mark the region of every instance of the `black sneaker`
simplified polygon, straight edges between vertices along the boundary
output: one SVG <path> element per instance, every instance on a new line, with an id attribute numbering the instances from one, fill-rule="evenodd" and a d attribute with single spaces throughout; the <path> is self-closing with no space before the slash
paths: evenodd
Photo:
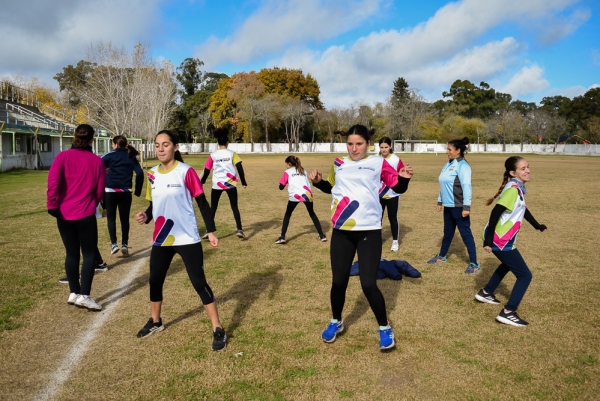
<path id="1" fill-rule="evenodd" d="M 512 311 L 508 313 L 505 313 L 503 308 L 499 314 L 496 318 L 497 321 L 504 324 L 520 327 L 526 326 L 530 324 L 519 317 L 516 311 Z"/>
<path id="2" fill-rule="evenodd" d="M 104 262 L 100 263 L 95 267 L 95 272 L 104 272 L 108 270 L 108 265 Z"/>
<path id="3" fill-rule="evenodd" d="M 69 278 L 65 277 L 58 280 L 58 282 L 62 284 L 68 284 L 68 279 Z"/>
<path id="4" fill-rule="evenodd" d="M 225 332 L 223 328 L 219 327 L 215 329 L 214 333 L 214 337 L 212 346 L 212 350 L 215 351 L 219 351 L 225 348 L 226 348 L 226 343 L 227 337 Z"/>
<path id="5" fill-rule="evenodd" d="M 492 294 L 485 294 L 482 288 L 475 296 L 475 299 L 480 302 L 484 303 L 495 304 L 500 304 L 500 301 Z"/>
<path id="6" fill-rule="evenodd" d="M 162 323 L 162 319 L 159 319 L 159 321 L 155 323 L 152 318 L 150 318 L 144 327 L 137 333 L 137 337 L 140 338 L 149 336 L 164 329 L 164 325 Z"/>

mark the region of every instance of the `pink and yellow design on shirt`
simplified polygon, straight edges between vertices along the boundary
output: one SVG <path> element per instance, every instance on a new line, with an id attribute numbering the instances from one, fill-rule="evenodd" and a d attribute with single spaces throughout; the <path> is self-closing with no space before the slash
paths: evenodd
<path id="1" fill-rule="evenodd" d="M 337 229 L 346 230 L 350 230 L 356 225 L 356 221 L 351 217 L 353 213 L 357 210 L 360 204 L 357 200 L 351 201 L 349 197 L 344 197 L 338 202 L 337 198 L 333 203 L 332 206 L 332 219 L 333 228 Z"/>
<path id="2" fill-rule="evenodd" d="M 294 194 L 295 199 L 296 199 L 300 202 L 312 202 L 313 200 L 313 194 L 311 190 L 307 186 L 303 186 L 303 188 L 306 192 L 303 194 Z"/>
<path id="3" fill-rule="evenodd" d="M 526 206 L 523 193 L 517 184 L 509 181 L 506 185 L 496 203 L 507 208 L 500 217 L 494 230 L 494 234 L 492 246 L 492 251 L 508 251 L 516 249 L 516 240 L 520 229 L 522 225 L 522 220 L 526 210 Z M 485 240 L 486 231 L 490 228 L 488 222 L 483 231 L 483 239 Z"/>
<path id="4" fill-rule="evenodd" d="M 166 219 L 164 216 L 160 216 L 155 219 L 155 229 L 153 235 L 153 245 L 158 246 L 171 246 L 175 243 L 176 237 L 170 233 L 172 230 L 174 225 L 174 221 L 170 219 Z"/>
<path id="5" fill-rule="evenodd" d="M 236 185 L 238 181 L 238 178 L 234 175 L 228 172 L 226 175 L 228 179 L 226 182 L 217 182 L 217 186 L 218 185 L 220 189 L 225 190 L 236 188 Z"/>

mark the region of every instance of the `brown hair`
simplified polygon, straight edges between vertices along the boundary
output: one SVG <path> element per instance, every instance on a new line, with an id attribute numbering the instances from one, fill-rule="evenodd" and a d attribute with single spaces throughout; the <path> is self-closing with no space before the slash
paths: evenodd
<path id="1" fill-rule="evenodd" d="M 169 130 L 161 130 L 157 135 L 156 133 L 155 140 L 159 135 L 163 134 L 167 135 L 170 139 L 174 146 L 178 144 L 179 143 L 177 135 L 176 134 Z M 183 163 L 184 161 L 179 150 L 177 150 L 174 155 L 174 159 L 178 161 Z"/>
<path id="2" fill-rule="evenodd" d="M 285 159 L 285 163 L 287 163 L 295 167 L 300 174 L 303 175 L 305 174 L 305 170 L 302 166 L 299 158 L 295 156 L 289 156 Z"/>
<path id="3" fill-rule="evenodd" d="M 76 129 L 73 138 L 72 144 L 74 148 L 83 149 L 89 145 L 94 136 L 95 132 L 92 126 L 85 124 L 80 124 Z"/>
<path id="4" fill-rule="evenodd" d="M 112 142 L 118 146 L 120 148 L 125 148 L 125 146 L 128 150 L 128 157 L 131 159 L 135 158 L 139 153 L 133 146 L 129 145 L 127 140 L 125 136 L 120 135 L 116 135 L 118 136 L 113 137 Z"/>
<path id="5" fill-rule="evenodd" d="M 351 126 L 347 132 L 340 134 L 347 137 L 350 135 L 358 135 L 362 137 L 368 144 L 375 133 L 375 129 L 373 129 L 369 130 L 366 126 L 358 124 L 356 125 Z"/>
<path id="6" fill-rule="evenodd" d="M 491 205 L 495 199 L 499 196 L 507 183 L 511 177 L 510 172 L 512 171 L 516 171 L 517 165 L 520 161 L 524 159 L 523 157 L 519 156 L 512 156 L 505 160 L 504 166 L 505 164 L 505 170 L 503 176 L 503 181 L 494 197 L 487 200 L 485 205 Z"/>

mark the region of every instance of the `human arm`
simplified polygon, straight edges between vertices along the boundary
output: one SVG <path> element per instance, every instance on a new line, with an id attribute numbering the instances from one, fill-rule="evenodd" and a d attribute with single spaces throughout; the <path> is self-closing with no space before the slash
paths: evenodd
<path id="1" fill-rule="evenodd" d="M 462 218 L 469 217 L 472 198 L 472 188 L 471 181 L 472 171 L 470 166 L 464 159 L 459 164 L 457 175 L 461 186 L 463 197 L 463 205 Z"/>
<path id="2" fill-rule="evenodd" d="M 496 204 L 492 210 L 490 216 L 488 226 L 485 234 L 484 243 L 484 250 L 491 253 L 494 238 L 495 228 L 502 214 L 507 210 L 506 206 L 500 204 Z"/>
<path id="3" fill-rule="evenodd" d="M 395 192 L 399 194 L 405 193 L 408 187 L 409 182 L 413 174 L 413 170 L 411 166 L 407 164 L 402 167 L 398 172 L 385 160 L 383 161 L 381 172 L 381 181 L 383 182 Z"/>
<path id="4" fill-rule="evenodd" d="M 134 218 L 139 224 L 147 224 L 153 219 L 152 208 L 152 201 L 150 201 L 149 204 L 148 208 L 143 212 L 141 211 L 136 214 Z"/>
<path id="5" fill-rule="evenodd" d="M 535 219 L 529 210 L 529 208 L 526 208 L 524 216 L 525 220 L 529 222 L 535 229 L 541 231 L 539 232 L 543 232 L 548 228 L 543 224 L 539 224 Z"/>
<path id="6" fill-rule="evenodd" d="M 202 193 L 195 198 L 195 199 L 204 221 L 210 244 L 215 248 L 218 244 L 218 238 L 214 234 L 216 229 L 212 212 L 210 206 L 207 201 L 204 193 Z"/>
<path id="7" fill-rule="evenodd" d="M 47 198 L 47 209 L 49 214 L 58 219 L 60 216 L 58 201 L 58 191 L 59 187 L 63 174 L 63 156 L 59 153 L 56 158 L 52 164 L 48 173 Z"/>
<path id="8" fill-rule="evenodd" d="M 314 186 L 323 192 L 329 194 L 331 194 L 331 189 L 332 191 L 333 185 L 327 180 L 323 180 L 322 177 L 322 173 L 318 170 L 313 170 L 308 176 L 309 180 L 313 183 Z"/>
<path id="9" fill-rule="evenodd" d="M 287 173 L 288 172 L 284 172 L 279 182 L 279 189 L 282 190 L 285 188 L 288 183 L 288 179 L 289 177 Z"/>
<path id="10" fill-rule="evenodd" d="M 247 187 L 247 183 L 246 183 L 244 170 L 242 166 L 242 162 L 240 161 L 234 166 L 236 166 L 241 183 L 244 188 Z"/>
<path id="11" fill-rule="evenodd" d="M 204 185 L 205 184 L 208 177 L 213 166 L 213 161 L 212 156 L 209 155 L 208 159 L 206 161 L 204 166 L 204 170 L 203 175 L 201 179 L 201 183 Z"/>
<path id="12" fill-rule="evenodd" d="M 144 178 L 144 173 L 137 159 L 133 158 L 133 169 L 136 175 L 135 185 L 134 192 L 134 196 L 139 197 L 141 194 L 143 186 Z"/>

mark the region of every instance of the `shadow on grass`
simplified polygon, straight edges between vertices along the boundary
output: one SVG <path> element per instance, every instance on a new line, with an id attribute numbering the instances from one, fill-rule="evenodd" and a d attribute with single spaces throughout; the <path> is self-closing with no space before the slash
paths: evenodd
<path id="1" fill-rule="evenodd" d="M 39 214 L 43 214 L 47 213 L 47 209 L 43 209 L 38 211 L 25 212 L 14 214 L 15 215 L 4 216 L 4 219 L 10 219 L 22 217 L 30 217 L 33 215 Z"/>
<path id="2" fill-rule="evenodd" d="M 243 321 L 249 309 L 258 299 L 261 294 L 270 288 L 268 295 L 268 299 L 273 299 L 283 281 L 283 277 L 279 272 L 280 266 L 260 272 L 254 272 L 249 274 L 241 279 L 230 288 L 228 292 L 217 297 L 218 306 L 230 301 L 238 301 L 235 307 L 229 323 L 226 328 L 228 337 L 233 338 L 233 334 Z M 167 326 L 174 325 L 194 315 L 200 311 L 198 307 L 187 312 L 170 322 Z M 222 314 L 220 319 L 224 320 Z"/>
<path id="3" fill-rule="evenodd" d="M 246 241 L 250 239 L 261 231 L 273 229 L 279 227 L 281 227 L 283 219 L 282 215 L 281 218 L 274 218 L 270 220 L 263 221 L 252 224 L 248 226 L 244 229 L 246 238 Z"/>
<path id="4" fill-rule="evenodd" d="M 403 242 L 405 236 L 409 233 L 412 232 L 412 228 L 409 227 L 400 223 L 400 230 L 398 240 L 401 247 Z M 382 229 L 382 241 L 384 244 L 389 240 L 392 238 L 391 230 L 387 227 L 388 228 Z M 387 220 L 387 215 L 386 218 Z"/>

